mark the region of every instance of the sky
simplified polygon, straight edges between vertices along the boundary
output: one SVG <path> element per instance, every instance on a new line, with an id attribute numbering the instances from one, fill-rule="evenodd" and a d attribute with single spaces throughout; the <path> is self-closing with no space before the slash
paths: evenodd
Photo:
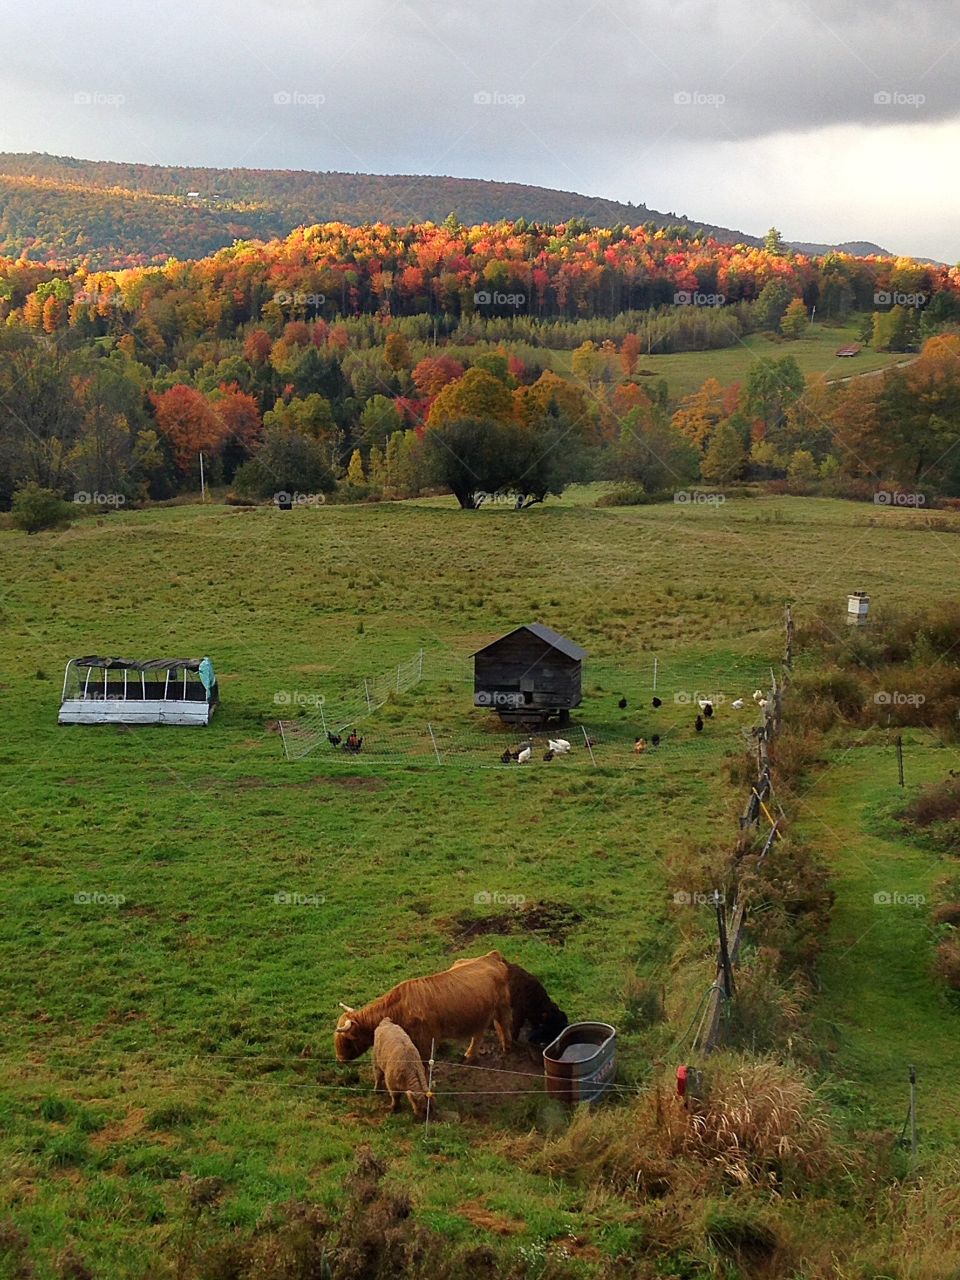
<path id="1" fill-rule="evenodd" d="M 472 0 L 6 0 L 0 2 L 0 149 L 144 163 L 437 174 L 531 183 L 626 201 L 758 235 L 775 224 L 788 240 L 835 242 L 867 238 L 891 250 L 956 263 L 960 252 L 960 5 L 954 0 L 632 0 Z"/>

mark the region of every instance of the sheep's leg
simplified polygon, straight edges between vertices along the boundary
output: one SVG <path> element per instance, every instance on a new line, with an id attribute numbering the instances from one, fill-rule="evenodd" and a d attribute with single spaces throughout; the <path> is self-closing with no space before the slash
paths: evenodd
<path id="1" fill-rule="evenodd" d="M 374 1091 L 383 1091 L 385 1077 L 383 1070 L 378 1066 L 374 1066 Z"/>
<path id="2" fill-rule="evenodd" d="M 399 1095 L 392 1090 L 389 1090 L 390 1102 L 391 1103 L 390 1108 L 391 1113 L 395 1113 L 398 1109 L 399 1105 Z"/>

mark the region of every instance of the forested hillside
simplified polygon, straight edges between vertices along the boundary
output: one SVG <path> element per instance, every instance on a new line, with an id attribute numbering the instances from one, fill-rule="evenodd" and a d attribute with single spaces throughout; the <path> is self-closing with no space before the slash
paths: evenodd
<path id="1" fill-rule="evenodd" d="M 159 264 L 170 258 L 200 258 L 239 239 L 268 239 L 285 235 L 298 226 L 333 221 L 354 225 L 376 221 L 400 226 L 444 219 L 451 213 L 466 224 L 519 220 L 552 226 L 575 219 L 600 227 L 648 225 L 653 230 L 680 226 L 722 242 L 760 245 L 763 241 L 742 232 L 705 223 L 682 214 L 523 184 L 445 177 L 271 170 L 194 168 L 89 161 L 38 154 L 0 154 L 0 254 L 26 256 L 35 261 L 82 260 L 97 268 Z M 857 252 L 883 252 L 875 245 L 857 245 Z"/>

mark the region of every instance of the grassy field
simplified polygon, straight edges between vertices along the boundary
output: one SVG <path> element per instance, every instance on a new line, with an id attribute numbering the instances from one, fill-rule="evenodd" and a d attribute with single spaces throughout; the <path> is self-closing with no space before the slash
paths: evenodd
<path id="1" fill-rule="evenodd" d="M 412 1189 L 418 1214 L 456 1239 L 504 1237 L 526 1248 L 575 1233 L 601 1255 L 627 1253 L 640 1236 L 629 1196 L 590 1200 L 576 1183 L 532 1171 L 512 1150 L 517 1134 L 560 1130 L 566 1119 L 543 1096 L 535 1063 L 520 1053 L 469 1072 L 448 1052 L 437 1072 L 441 1119 L 427 1143 L 407 1114 L 389 1118 L 369 1087 L 369 1061 L 338 1068 L 331 1049 L 338 1000 L 359 1004 L 397 981 L 495 946 L 539 974 L 570 1016 L 608 1019 L 621 1028 L 619 1084 L 627 1090 L 683 1060 L 694 989 L 673 958 L 689 926 L 668 889 L 669 861 L 685 843 L 731 843 L 741 799 L 727 780 L 725 759 L 746 750 L 745 723 L 725 705 L 704 735 L 695 735 L 688 698 L 697 691 L 747 696 L 781 651 L 782 602 L 843 604 L 853 588 L 909 604 L 939 592 L 959 527 L 952 517 L 788 498 L 615 510 L 584 505 L 592 492 L 572 491 L 564 501 L 523 513 L 494 508 L 464 514 L 449 501 L 295 510 L 174 507 L 85 519 L 63 534 L 0 533 L 6 732 L 1 750 L 5 820 L 0 846 L 6 909 L 0 916 L 4 1072 L 0 1095 L 0 1211 L 31 1235 L 39 1276 L 55 1275 L 55 1254 L 72 1240 L 98 1276 L 138 1276 L 145 1254 L 174 1249 L 184 1226 L 184 1175 L 221 1177 L 227 1189 L 212 1226 L 251 1229 L 269 1205 L 302 1195 L 332 1205 L 357 1143 L 368 1139 Z M 585 756 L 521 769 L 496 763 L 503 739 L 470 706 L 469 687 L 442 674 L 395 698 L 362 725 L 370 753 L 353 762 L 323 747 L 296 764 L 285 761 L 275 723 L 301 693 L 337 703 L 349 687 L 415 653 L 463 655 L 513 624 L 540 618 L 590 650 L 582 720 L 600 742 L 597 768 Z M 94 652 L 139 656 L 212 654 L 224 702 L 209 730 L 57 728 L 56 713 L 66 658 Z M 924 999 L 924 1023 L 905 1032 L 894 1005 L 867 1024 L 840 948 L 857 923 L 862 888 L 838 854 L 838 934 L 826 972 L 825 1010 L 849 1030 L 841 1064 L 853 1074 L 889 1038 L 881 1113 L 900 1112 L 900 1071 L 924 1027 L 950 1017 L 908 953 L 899 957 Z M 668 1024 L 646 1032 L 631 1019 L 630 985 L 638 976 L 667 985 Z M 469 759 L 442 768 L 420 749 L 427 718 L 469 749 Z M 818 819 L 835 827 L 863 779 L 842 769 Z M 475 902 L 482 891 L 524 897 L 531 914 Z M 662 748 L 638 759 L 629 748 L 635 733 L 663 733 Z M 664 708 L 650 708 L 654 656 Z M 950 1048 L 941 1029 L 924 1063 Z"/>
<path id="2" fill-rule="evenodd" d="M 866 346 L 854 359 L 836 356 L 837 348 L 859 341 L 860 318 L 856 317 L 846 324 L 834 326 L 814 323 L 800 340 L 774 340 L 761 334 L 749 334 L 729 347 L 705 351 L 642 355 L 637 366 L 640 379 L 652 383 L 665 378 L 673 403 L 697 390 L 708 377 L 716 378 L 723 387 L 744 381 L 754 363 L 760 359 L 779 359 L 787 355 L 794 356 L 806 377 L 823 374 L 830 382 L 877 372 L 910 358 L 902 353 L 880 352 Z M 543 349 L 542 354 L 555 373 L 570 374 L 572 354 L 569 350 Z M 456 350 L 461 359 L 476 353 L 476 347 Z"/>
<path id="3" fill-rule="evenodd" d="M 909 1065 L 918 1068 L 920 1138 L 926 1148 L 955 1146 L 960 1137 L 960 1083 L 957 1078 L 957 1009 L 944 988 L 930 981 L 935 939 L 929 923 L 934 884 L 952 860 L 915 843 L 891 814 L 926 783 L 939 781 L 960 763 L 960 751 L 917 729 L 904 734 L 906 788 L 899 791 L 894 740 L 883 730 L 852 736 L 846 746 L 829 754 L 827 767 L 813 780 L 802 805 L 804 832 L 829 861 L 837 899 L 821 970 L 822 988 L 817 1004 L 819 1040 L 830 1050 L 836 1071 L 855 1084 L 848 1101 L 860 1124 L 881 1127 L 901 1123 L 907 1110 Z"/>

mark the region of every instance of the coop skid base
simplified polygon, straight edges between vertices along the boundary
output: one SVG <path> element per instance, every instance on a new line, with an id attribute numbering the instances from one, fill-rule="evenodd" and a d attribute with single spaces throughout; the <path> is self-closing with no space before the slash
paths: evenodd
<path id="1" fill-rule="evenodd" d="M 131 700 L 101 701 L 70 699 L 61 704 L 58 717 L 58 724 L 81 724 L 170 725 L 190 727 L 205 727 L 210 721 L 214 708 L 213 704 L 197 701 L 176 703 L 169 700 L 150 700 L 135 702 Z"/>

